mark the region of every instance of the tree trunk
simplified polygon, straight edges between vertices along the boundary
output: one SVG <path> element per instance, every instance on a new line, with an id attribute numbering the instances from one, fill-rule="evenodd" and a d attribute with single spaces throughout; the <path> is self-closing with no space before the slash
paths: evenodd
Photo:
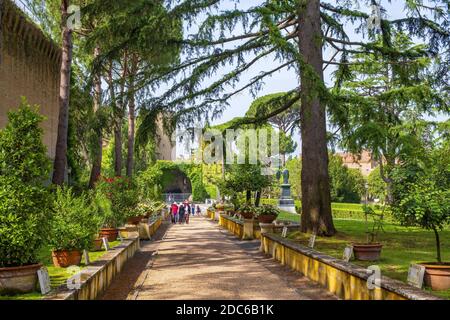
<path id="1" fill-rule="evenodd" d="M 255 207 L 259 207 L 261 198 L 261 190 L 257 190 L 259 191 L 256 191 L 255 198 Z"/>
<path id="2" fill-rule="evenodd" d="M 111 63 L 108 75 L 108 84 L 109 86 L 111 103 L 113 108 L 114 122 L 114 173 L 116 177 L 120 177 L 122 174 L 122 125 L 123 113 L 121 107 L 118 107 L 115 93 L 113 75 L 112 76 L 113 68 L 113 63 Z"/>
<path id="3" fill-rule="evenodd" d="M 122 174 L 122 138 L 121 117 L 120 120 L 118 118 L 115 124 L 114 133 L 115 140 L 114 141 L 114 152 L 115 156 L 114 161 L 114 166 L 115 176 L 119 178 Z"/>
<path id="4" fill-rule="evenodd" d="M 93 188 L 96 182 L 98 181 L 101 174 L 102 155 L 103 141 L 102 130 L 101 126 L 97 126 L 96 130 L 97 136 L 97 145 L 94 151 L 94 155 L 92 168 L 90 178 L 89 184 L 89 188 Z M 101 104 L 101 96 L 102 92 L 101 83 L 101 75 L 97 74 L 94 78 L 94 116 L 96 116 L 99 111 Z M 97 58 L 100 54 L 100 48 L 97 46 L 94 50 L 94 58 Z"/>
<path id="5" fill-rule="evenodd" d="M 441 254 L 440 238 L 439 235 L 438 230 L 434 227 L 433 226 L 434 235 L 435 233 L 436 248 L 437 258 L 437 262 L 442 263 Z"/>
<path id="6" fill-rule="evenodd" d="M 60 72 L 59 112 L 57 141 L 55 151 L 54 168 L 52 182 L 57 185 L 61 185 L 64 183 L 67 160 L 68 121 L 69 117 L 70 82 L 72 57 L 72 30 L 67 25 L 69 0 L 61 0 L 61 19 L 62 41 L 62 58 Z"/>
<path id="7" fill-rule="evenodd" d="M 323 73 L 322 36 L 321 29 L 320 0 L 303 1 L 299 9 L 299 24 L 298 28 L 299 50 L 304 62 L 299 61 L 301 89 L 301 127 L 302 149 L 302 169 L 301 173 L 302 199 L 301 231 L 320 235 L 331 236 L 336 233 L 332 218 L 328 166 L 328 157 L 326 127 L 326 113 L 325 106 L 321 103 L 319 93 L 319 86 L 323 81 Z"/>
<path id="8" fill-rule="evenodd" d="M 126 171 L 126 175 L 131 179 L 133 174 L 134 160 L 134 154 L 135 132 L 135 87 L 134 78 L 137 72 L 138 64 L 138 57 L 133 54 L 130 70 L 129 100 L 128 121 L 128 143 Z"/>
<path id="9" fill-rule="evenodd" d="M 128 147 L 126 171 L 126 175 L 130 178 L 131 178 L 133 173 L 134 159 L 133 154 L 134 156 L 134 150 L 135 128 L 135 100 L 134 93 L 132 93 L 130 97 L 129 103 L 128 118 Z"/>
<path id="10" fill-rule="evenodd" d="M 251 200 L 251 192 L 250 190 L 246 190 L 246 203 L 249 204 L 250 204 Z"/>

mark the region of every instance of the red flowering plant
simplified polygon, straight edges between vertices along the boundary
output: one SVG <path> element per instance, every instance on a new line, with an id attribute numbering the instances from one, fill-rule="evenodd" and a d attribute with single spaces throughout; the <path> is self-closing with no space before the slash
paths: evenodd
<path id="1" fill-rule="evenodd" d="M 111 200 L 112 215 L 105 220 L 105 227 L 118 228 L 126 221 L 126 219 L 137 215 L 137 207 L 140 198 L 138 186 L 130 179 L 123 177 L 117 177 L 111 178 L 101 177 L 95 188 L 105 194 Z"/>

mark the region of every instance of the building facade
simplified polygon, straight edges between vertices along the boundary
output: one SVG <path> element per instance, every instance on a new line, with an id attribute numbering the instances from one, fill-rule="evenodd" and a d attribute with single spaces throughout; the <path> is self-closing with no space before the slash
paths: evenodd
<path id="1" fill-rule="evenodd" d="M 370 152 L 364 151 L 359 155 L 348 153 L 337 153 L 337 155 L 341 157 L 343 161 L 343 163 L 347 168 L 360 170 L 363 176 L 367 176 L 376 168 L 378 164 L 373 158 Z"/>

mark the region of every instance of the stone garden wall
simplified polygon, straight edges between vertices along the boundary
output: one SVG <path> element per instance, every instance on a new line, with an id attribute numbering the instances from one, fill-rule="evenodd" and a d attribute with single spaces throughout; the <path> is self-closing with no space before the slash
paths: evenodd
<path id="1" fill-rule="evenodd" d="M 380 283 L 371 289 L 368 285 L 368 280 L 371 275 L 366 269 L 326 255 L 311 249 L 292 242 L 274 234 L 263 234 L 261 238 L 261 250 L 281 263 L 319 283 L 341 299 L 352 300 L 439 300 L 441 299 L 400 281 L 385 277 L 381 277 Z"/>
<path id="2" fill-rule="evenodd" d="M 61 49 L 46 37 L 40 29 L 27 19 L 25 15 L 9 0 L 3 0 L 3 8 L 0 8 L 1 19 L 0 38 L 0 129 L 7 124 L 7 112 L 18 107 L 22 96 L 25 96 L 30 104 L 36 104 L 40 106 L 40 111 L 46 118 L 42 125 L 44 132 L 44 142 L 48 149 L 49 157 L 54 157 L 57 133 L 59 109 L 58 105 L 59 89 L 59 71 L 61 59 Z"/>

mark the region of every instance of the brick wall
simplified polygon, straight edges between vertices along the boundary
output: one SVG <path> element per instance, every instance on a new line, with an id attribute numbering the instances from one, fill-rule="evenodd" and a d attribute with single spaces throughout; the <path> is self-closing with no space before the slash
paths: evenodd
<path id="1" fill-rule="evenodd" d="M 4 0 L 1 10 L 0 49 L 0 129 L 7 124 L 7 112 L 18 107 L 22 96 L 25 96 L 30 104 L 36 104 L 40 106 L 40 112 L 47 118 L 42 125 L 44 132 L 44 142 L 48 149 L 49 157 L 54 157 L 57 134 L 59 108 L 58 104 L 59 90 L 59 72 L 61 55 L 60 48 L 45 37 L 41 30 L 28 20 L 20 10 L 8 0 Z"/>

